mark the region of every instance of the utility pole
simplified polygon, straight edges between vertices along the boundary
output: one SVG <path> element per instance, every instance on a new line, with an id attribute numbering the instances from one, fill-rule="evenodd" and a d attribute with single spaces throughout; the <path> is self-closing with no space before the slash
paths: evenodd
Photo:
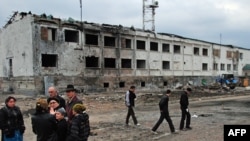
<path id="1" fill-rule="evenodd" d="M 155 9 L 159 7 L 158 5 L 158 1 L 152 0 L 152 3 L 151 4 L 145 3 L 149 0 L 143 0 L 143 30 L 147 29 L 146 28 L 146 25 L 145 24 L 149 22 L 150 22 L 152 27 L 151 28 L 152 31 L 155 31 Z"/>

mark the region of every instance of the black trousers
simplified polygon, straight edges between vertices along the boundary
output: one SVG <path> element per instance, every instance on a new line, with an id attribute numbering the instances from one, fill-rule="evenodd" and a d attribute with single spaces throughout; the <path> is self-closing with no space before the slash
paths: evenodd
<path id="1" fill-rule="evenodd" d="M 167 111 L 163 112 L 162 111 L 160 117 L 158 121 L 154 126 L 152 129 L 152 131 L 156 131 L 160 125 L 163 121 L 165 118 L 168 123 L 171 131 L 171 132 L 175 132 L 175 129 L 171 119 L 169 115 L 169 112 Z"/>
<path id="2" fill-rule="evenodd" d="M 182 114 L 180 124 L 180 130 L 184 128 L 184 124 L 186 119 L 186 128 L 189 127 L 190 127 L 191 120 L 191 116 L 188 110 L 187 112 L 185 108 L 181 108 Z"/>
<path id="3" fill-rule="evenodd" d="M 138 123 L 136 117 L 135 116 L 134 107 L 130 106 L 128 106 L 128 110 L 126 120 L 126 124 L 130 123 L 129 122 L 130 115 L 131 117 L 132 115 L 132 119 L 133 119 L 135 125 Z"/>

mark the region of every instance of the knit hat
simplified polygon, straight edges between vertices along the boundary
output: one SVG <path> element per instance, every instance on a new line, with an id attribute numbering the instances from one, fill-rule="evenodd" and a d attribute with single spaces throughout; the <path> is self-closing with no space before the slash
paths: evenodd
<path id="1" fill-rule="evenodd" d="M 62 107 L 56 110 L 56 112 L 58 112 L 62 114 L 64 116 L 66 116 L 66 112 L 64 108 Z"/>
<path id="2" fill-rule="evenodd" d="M 38 99 L 36 103 L 36 107 L 40 109 L 47 110 L 48 108 L 48 104 L 46 100 L 46 99 L 41 98 L 39 99 Z"/>
<path id="3" fill-rule="evenodd" d="M 49 97 L 47 100 L 48 104 L 51 100 L 53 100 L 60 104 L 60 100 L 58 98 L 54 97 Z"/>
<path id="4" fill-rule="evenodd" d="M 86 110 L 86 107 L 82 104 L 76 104 L 73 106 L 73 110 L 77 113 L 81 113 Z"/>

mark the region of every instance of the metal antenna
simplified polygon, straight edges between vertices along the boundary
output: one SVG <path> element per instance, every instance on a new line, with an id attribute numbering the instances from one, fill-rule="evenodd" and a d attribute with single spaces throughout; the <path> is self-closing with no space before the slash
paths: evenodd
<path id="1" fill-rule="evenodd" d="M 148 0 L 143 0 L 143 30 L 147 29 L 146 28 L 146 23 L 148 23 L 148 22 L 152 24 L 151 27 L 152 25 L 151 30 L 154 31 L 155 31 L 155 8 L 156 8 L 160 7 L 158 5 L 158 1 L 152 0 L 152 3 L 150 4 L 146 3 L 147 1 Z"/>

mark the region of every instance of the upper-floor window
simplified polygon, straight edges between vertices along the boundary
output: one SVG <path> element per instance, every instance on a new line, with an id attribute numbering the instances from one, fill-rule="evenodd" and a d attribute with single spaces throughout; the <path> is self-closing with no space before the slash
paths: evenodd
<path id="1" fill-rule="evenodd" d="M 115 37 L 104 36 L 104 46 L 108 47 L 106 46 L 111 47 L 115 47 L 116 43 L 115 41 Z"/>
<path id="2" fill-rule="evenodd" d="M 232 58 L 232 51 L 227 51 L 227 55 L 226 53 L 227 57 L 226 55 L 227 58 Z"/>
<path id="3" fill-rule="evenodd" d="M 131 39 L 122 38 L 121 41 L 121 47 L 124 48 L 131 48 L 132 41 L 131 40 Z"/>
<path id="4" fill-rule="evenodd" d="M 162 64 L 162 69 L 169 70 L 170 68 L 170 62 L 168 61 L 163 61 Z"/>
<path id="5" fill-rule="evenodd" d="M 221 64 L 221 70 L 225 70 L 225 64 Z"/>
<path id="6" fill-rule="evenodd" d="M 85 34 L 85 44 L 88 45 L 98 45 L 98 35 L 90 34 Z"/>
<path id="7" fill-rule="evenodd" d="M 153 51 L 158 51 L 158 43 L 156 42 L 150 42 L 150 50 Z"/>
<path id="8" fill-rule="evenodd" d="M 163 43 L 162 46 L 162 52 L 170 52 L 170 45 L 168 44 Z"/>
<path id="9" fill-rule="evenodd" d="M 145 50 L 146 49 L 145 42 L 146 41 L 138 40 L 137 39 L 136 44 L 137 49 L 141 49 Z"/>
<path id="10" fill-rule="evenodd" d="M 218 70 L 218 65 L 219 64 L 215 63 L 213 65 L 213 70 Z"/>
<path id="11" fill-rule="evenodd" d="M 194 47 L 194 55 L 199 55 L 199 48 L 198 47 Z"/>
<path id="12" fill-rule="evenodd" d="M 41 27 L 41 39 L 47 41 L 47 40 L 51 41 L 55 41 L 56 39 L 56 33 L 57 29 L 55 28 L 45 27 Z"/>
<path id="13" fill-rule="evenodd" d="M 85 58 L 86 62 L 86 68 L 98 68 L 99 66 L 99 58 L 98 57 L 90 56 L 92 57 L 87 57 Z"/>
<path id="14" fill-rule="evenodd" d="M 137 60 L 137 68 L 146 68 L 146 61 L 144 60 Z"/>
<path id="15" fill-rule="evenodd" d="M 202 70 L 204 71 L 208 70 L 208 64 L 206 63 L 202 63 Z"/>
<path id="16" fill-rule="evenodd" d="M 204 56 L 208 56 L 208 49 L 204 48 L 203 47 L 202 54 Z"/>
<path id="17" fill-rule="evenodd" d="M 181 49 L 180 45 L 174 45 L 174 53 L 181 53 Z"/>
<path id="18" fill-rule="evenodd" d="M 74 30 L 66 30 L 64 31 L 65 37 L 65 42 L 73 42 L 78 43 L 79 41 L 79 32 Z"/>
<path id="19" fill-rule="evenodd" d="M 218 57 L 220 57 L 220 50 L 218 49 L 213 49 L 213 56 Z"/>

